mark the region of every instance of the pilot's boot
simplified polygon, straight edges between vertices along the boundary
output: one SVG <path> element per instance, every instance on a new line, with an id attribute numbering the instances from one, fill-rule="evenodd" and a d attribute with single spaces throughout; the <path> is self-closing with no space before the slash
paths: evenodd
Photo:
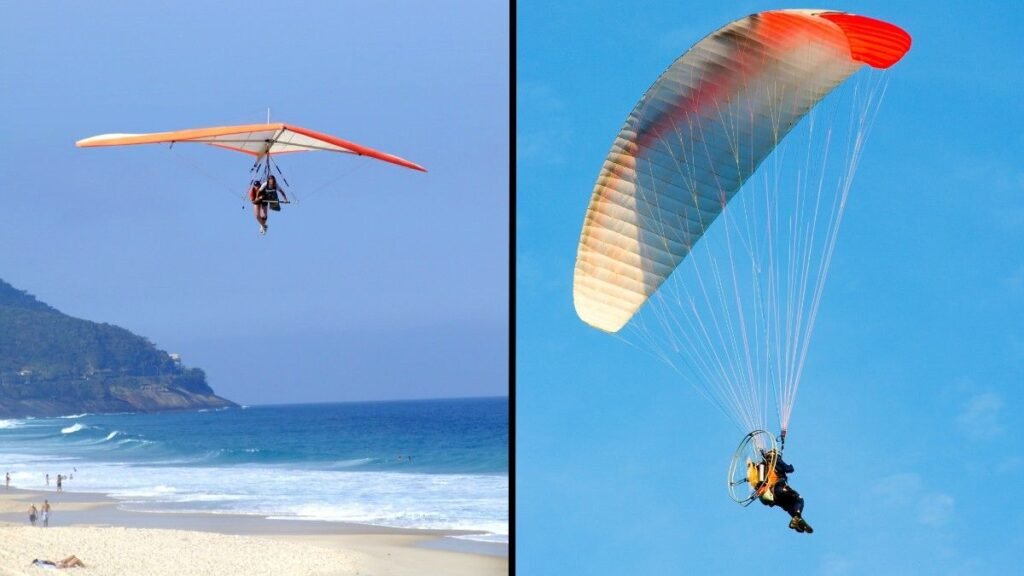
<path id="1" fill-rule="evenodd" d="M 799 532 L 803 532 L 802 522 L 799 516 L 793 516 L 789 524 L 789 527 Z"/>
<path id="2" fill-rule="evenodd" d="M 800 516 L 794 516 L 791 520 L 789 527 L 801 533 L 813 533 L 813 528 Z"/>

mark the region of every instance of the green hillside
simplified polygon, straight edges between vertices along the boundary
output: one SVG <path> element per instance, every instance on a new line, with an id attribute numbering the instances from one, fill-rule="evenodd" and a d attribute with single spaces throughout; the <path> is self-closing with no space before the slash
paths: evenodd
<path id="1" fill-rule="evenodd" d="M 157 349 L 151 342 L 120 327 L 73 318 L 39 301 L 35 297 L 0 280 L 0 417 L 39 416 L 87 412 L 152 411 L 230 406 L 234 403 L 217 396 L 207 384 L 202 369 L 184 367 L 164 351 Z"/>

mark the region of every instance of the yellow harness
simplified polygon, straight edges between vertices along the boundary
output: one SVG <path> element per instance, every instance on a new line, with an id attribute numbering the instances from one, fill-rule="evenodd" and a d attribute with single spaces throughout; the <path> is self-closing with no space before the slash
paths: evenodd
<path id="1" fill-rule="evenodd" d="M 763 501 L 771 502 L 774 501 L 772 490 L 778 481 L 778 477 L 773 467 L 769 469 L 765 463 L 754 464 L 751 460 L 747 459 L 747 480 L 754 491 L 754 494 Z"/>

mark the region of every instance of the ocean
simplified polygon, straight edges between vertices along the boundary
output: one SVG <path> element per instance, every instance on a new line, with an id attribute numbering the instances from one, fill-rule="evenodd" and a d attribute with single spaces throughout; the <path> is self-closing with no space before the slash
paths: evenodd
<path id="1" fill-rule="evenodd" d="M 124 509 L 181 512 L 239 513 L 298 520 L 331 520 L 401 528 L 470 530 L 481 533 L 464 538 L 508 543 L 509 485 L 508 456 L 508 398 L 459 399 L 260 406 L 203 411 L 150 414 L 79 414 L 60 417 L 0 420 L 0 472 L 10 472 L 12 487 L 55 490 L 57 473 L 65 475 L 64 490 L 102 494 L 116 498 Z"/>

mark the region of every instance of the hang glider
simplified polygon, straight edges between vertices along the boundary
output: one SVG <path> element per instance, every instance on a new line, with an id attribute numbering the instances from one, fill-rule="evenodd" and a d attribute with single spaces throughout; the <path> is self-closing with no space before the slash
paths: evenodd
<path id="1" fill-rule="evenodd" d="M 251 155 L 258 159 L 279 154 L 313 151 L 325 151 L 365 156 L 426 173 L 425 167 L 399 157 L 326 134 L 305 128 L 281 123 L 270 123 L 191 129 L 167 132 L 140 134 L 103 134 L 76 141 L 76 147 L 95 147 L 187 142 L 202 143 Z"/>

